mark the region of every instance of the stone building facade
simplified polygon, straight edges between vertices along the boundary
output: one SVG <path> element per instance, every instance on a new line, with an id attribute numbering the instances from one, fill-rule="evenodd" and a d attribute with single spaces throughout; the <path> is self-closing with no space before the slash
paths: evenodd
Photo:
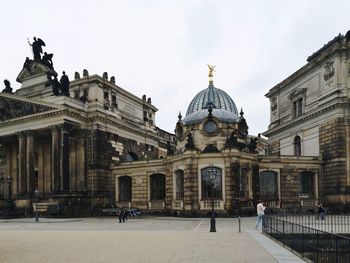
<path id="1" fill-rule="evenodd" d="M 115 84 L 115 77 L 91 75 L 85 69 L 82 76 L 76 72 L 74 80 L 70 82 L 69 93 L 65 90 L 60 97 L 57 93 L 57 73 L 49 66 L 41 61 L 27 60 L 17 79 L 23 85 L 13 95 L 7 82 L 5 92 L 0 94 L 0 206 L 5 207 L 9 193 L 6 178 L 12 179 L 11 189 L 17 209 L 31 207 L 37 189 L 43 204 L 61 204 L 81 212 L 109 206 L 137 207 L 145 211 L 197 215 L 207 214 L 214 207 L 217 212 L 223 214 L 254 212 L 254 208 L 259 199 L 263 199 L 269 208 L 313 208 L 320 202 L 325 202 L 328 207 L 348 207 L 350 203 L 350 148 L 349 135 L 350 33 L 336 37 L 307 59 L 308 63 L 286 79 L 269 90 L 266 96 L 270 101 L 270 125 L 263 135 L 250 135 L 243 110 L 238 111 L 235 102 L 226 92 L 213 86 L 213 67 L 209 66 L 209 85 L 195 96 L 189 105 L 184 119 L 179 113 L 174 135 L 162 130 L 155 125 L 155 117 L 157 109 L 145 95 L 139 98 Z"/>
<path id="2" fill-rule="evenodd" d="M 204 215 L 211 212 L 212 202 L 216 212 L 221 214 L 244 213 L 254 213 L 254 208 L 259 199 L 263 199 L 269 208 L 294 207 L 313 207 L 319 199 L 318 186 L 308 184 L 301 188 L 300 177 L 311 178 L 319 178 L 321 163 L 318 158 L 311 156 L 296 157 L 292 155 L 288 156 L 269 154 L 269 142 L 259 135 L 255 136 L 248 134 L 248 125 L 242 110 L 238 113 L 235 103 L 228 94 L 214 86 L 211 78 L 208 87 L 197 94 L 190 103 L 185 118 L 179 115 L 179 120 L 175 126 L 176 148 L 174 152 L 169 152 L 165 159 L 142 162 L 123 163 L 113 168 L 112 172 L 116 179 L 116 200 L 124 206 L 136 206 L 142 209 L 153 211 L 163 211 L 191 215 Z"/>
<path id="3" fill-rule="evenodd" d="M 319 172 L 315 172 L 313 177 L 306 179 L 318 192 L 319 199 L 330 205 L 338 204 L 349 206 L 350 202 L 350 179 L 349 110 L 350 58 L 350 31 L 344 36 L 340 34 L 306 59 L 308 63 L 271 89 L 266 95 L 270 100 L 270 125 L 264 135 L 269 137 L 269 154 L 280 156 L 293 156 L 297 160 L 309 157 L 318 160 L 320 167 Z M 304 202 L 312 194 L 300 194 L 299 199 Z M 296 179 L 303 182 L 302 174 L 298 173 Z"/>
<path id="4" fill-rule="evenodd" d="M 23 84 L 14 94 L 4 92 L 0 94 L 0 206 L 5 207 L 8 195 L 7 178 L 12 178 L 12 196 L 17 209 L 30 208 L 37 190 L 42 204 L 53 205 L 58 204 L 69 207 L 82 207 L 84 211 L 98 207 L 115 204 L 115 179 L 111 173 L 111 167 L 125 161 L 158 159 L 166 154 L 168 145 L 173 145 L 175 136 L 154 126 L 157 109 L 145 95 L 139 98 L 115 84 L 115 77 L 108 79 L 107 72 L 101 77 L 97 75 L 89 75 L 85 69 L 82 78 L 78 72 L 70 83 L 69 94 L 57 96 L 53 96 L 58 73 L 40 61 L 28 60 L 16 80 Z"/>

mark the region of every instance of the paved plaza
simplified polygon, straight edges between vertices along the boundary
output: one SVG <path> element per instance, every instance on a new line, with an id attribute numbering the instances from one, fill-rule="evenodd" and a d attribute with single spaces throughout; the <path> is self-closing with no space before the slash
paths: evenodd
<path id="1" fill-rule="evenodd" d="M 77 263 L 82 262 L 150 262 L 154 263 L 161 262 L 205 262 L 264 262 L 269 263 L 276 262 L 289 263 L 304 262 L 290 252 L 263 235 L 260 230 L 254 230 L 255 218 L 242 218 L 242 233 L 238 232 L 238 219 L 218 218 L 216 226 L 217 233 L 209 233 L 210 218 L 153 218 L 141 217 L 136 219 L 130 219 L 125 223 L 118 223 L 116 218 L 50 219 L 41 217 L 39 223 L 35 223 L 33 218 L 5 220 L 0 220 L 0 263 L 17 263 L 35 262 L 39 263 L 50 262 L 68 263 L 73 262 Z"/>

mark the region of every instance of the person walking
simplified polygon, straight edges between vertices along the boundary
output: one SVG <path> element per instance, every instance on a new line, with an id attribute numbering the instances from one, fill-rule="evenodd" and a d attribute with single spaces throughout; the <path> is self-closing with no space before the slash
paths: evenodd
<path id="1" fill-rule="evenodd" d="M 320 203 L 318 207 L 317 215 L 317 219 L 320 219 L 320 217 L 322 221 L 323 220 L 325 219 L 325 210 L 323 204 L 324 203 Z"/>
<path id="2" fill-rule="evenodd" d="M 264 218 L 263 220 L 264 215 L 264 211 L 266 208 L 263 201 L 260 201 L 257 206 L 257 221 L 255 229 L 259 229 L 258 228 L 260 221 L 263 221 L 262 225 L 263 223 L 264 225 Z"/>
<path id="3" fill-rule="evenodd" d="M 119 212 L 118 215 L 119 223 L 125 222 L 125 212 L 124 207 L 120 206 Z"/>

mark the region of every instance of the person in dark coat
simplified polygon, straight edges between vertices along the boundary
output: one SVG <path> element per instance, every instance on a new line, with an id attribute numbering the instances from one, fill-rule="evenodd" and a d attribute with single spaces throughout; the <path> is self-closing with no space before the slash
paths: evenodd
<path id="1" fill-rule="evenodd" d="M 320 219 L 320 217 L 322 221 L 323 220 L 325 219 L 325 210 L 323 204 L 324 203 L 320 203 L 318 207 L 317 215 L 317 219 Z"/>
<path id="2" fill-rule="evenodd" d="M 118 215 L 119 223 L 125 222 L 125 214 L 126 212 L 124 207 L 120 207 L 119 213 Z"/>

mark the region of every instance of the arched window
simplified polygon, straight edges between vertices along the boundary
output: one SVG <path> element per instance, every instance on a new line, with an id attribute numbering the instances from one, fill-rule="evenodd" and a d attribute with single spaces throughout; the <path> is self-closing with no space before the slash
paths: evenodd
<path id="1" fill-rule="evenodd" d="M 314 173 L 309 171 L 302 171 L 300 175 L 300 187 L 299 192 L 301 197 L 307 198 L 311 198 L 314 197 L 314 192 L 315 182 L 314 184 L 315 178 Z"/>
<path id="2" fill-rule="evenodd" d="M 132 193 L 132 182 L 131 177 L 127 176 L 123 176 L 118 179 L 119 181 L 119 201 L 124 202 L 129 202 L 131 201 Z"/>
<path id="3" fill-rule="evenodd" d="M 202 199 L 212 199 L 210 198 L 222 199 L 222 171 L 220 168 L 214 167 L 208 167 L 201 170 L 201 181 L 202 195 Z"/>
<path id="4" fill-rule="evenodd" d="M 133 152 L 129 152 L 125 157 L 125 161 L 127 162 L 138 161 L 139 159 L 137 154 Z"/>
<path id="5" fill-rule="evenodd" d="M 175 174 L 176 174 L 176 199 L 183 199 L 184 197 L 184 171 L 182 170 L 177 170 Z"/>
<path id="6" fill-rule="evenodd" d="M 165 198 L 166 187 L 165 184 L 165 175 L 161 174 L 154 174 L 150 176 L 150 186 L 151 200 L 164 200 Z"/>
<path id="7" fill-rule="evenodd" d="M 297 156 L 301 156 L 301 140 L 300 136 L 296 136 L 294 139 L 294 155 Z"/>
<path id="8" fill-rule="evenodd" d="M 261 171 L 259 178 L 260 194 L 260 198 L 266 200 L 275 200 L 278 196 L 278 175 L 276 172 L 272 171 L 263 171 L 262 173 Z"/>
<path id="9" fill-rule="evenodd" d="M 104 99 L 109 99 L 109 94 L 106 90 L 104 93 Z"/>

